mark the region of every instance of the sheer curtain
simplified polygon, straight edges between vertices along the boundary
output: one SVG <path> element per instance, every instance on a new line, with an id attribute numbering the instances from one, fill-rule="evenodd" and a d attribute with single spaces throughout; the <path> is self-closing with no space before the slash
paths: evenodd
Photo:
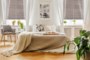
<path id="1" fill-rule="evenodd" d="M 0 24 L 2 24 L 3 20 L 2 9 L 2 1 L 0 0 Z"/>
<path id="2" fill-rule="evenodd" d="M 29 20 L 29 14 L 30 10 L 29 12 L 30 8 L 29 5 L 30 5 L 30 1 L 32 0 L 24 0 L 24 5 L 25 3 L 24 9 L 25 13 L 26 25 L 26 30 L 28 30 L 29 22 L 28 24 Z"/>
<path id="3" fill-rule="evenodd" d="M 58 11 L 58 15 L 56 16 L 59 16 L 60 24 L 60 32 L 63 33 L 64 33 L 64 29 L 63 22 L 64 18 L 63 20 L 63 0 L 55 0 L 56 2 L 56 6 Z"/>
<path id="4" fill-rule="evenodd" d="M 24 0 L 25 4 L 24 10 L 25 10 L 26 23 L 26 29 L 28 32 L 29 25 L 30 21 L 31 23 L 32 17 L 33 9 L 34 1 L 36 0 Z M 32 24 L 30 24 L 30 25 L 31 25 Z"/>
<path id="5" fill-rule="evenodd" d="M 6 0 L 1 0 L 2 6 L 2 10 L 3 20 L 3 24 L 5 24 L 6 14 Z"/>
<path id="6" fill-rule="evenodd" d="M 85 7 L 84 10 L 85 14 L 84 12 L 84 29 L 90 31 L 90 0 L 84 0 L 85 5 L 83 6 Z"/>
<path id="7" fill-rule="evenodd" d="M 28 22 L 31 26 L 32 24 L 31 23 L 33 15 L 34 10 L 35 0 L 30 0 L 29 9 L 29 22 Z"/>

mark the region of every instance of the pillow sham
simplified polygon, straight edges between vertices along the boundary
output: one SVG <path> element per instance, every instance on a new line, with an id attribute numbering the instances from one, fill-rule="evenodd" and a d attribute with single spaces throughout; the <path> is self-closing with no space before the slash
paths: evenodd
<path id="1" fill-rule="evenodd" d="M 44 31 L 44 25 L 40 24 L 36 24 L 33 28 L 33 31 L 36 32 L 40 32 Z"/>
<path id="2" fill-rule="evenodd" d="M 45 26 L 44 28 L 46 32 L 56 32 L 56 27 L 54 26 Z"/>

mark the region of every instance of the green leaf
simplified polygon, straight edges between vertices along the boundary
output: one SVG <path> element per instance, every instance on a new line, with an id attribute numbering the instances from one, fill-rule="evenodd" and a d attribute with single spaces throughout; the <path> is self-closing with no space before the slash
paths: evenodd
<path id="1" fill-rule="evenodd" d="M 84 35 L 86 38 L 90 36 L 90 31 L 87 31 Z"/>
<path id="2" fill-rule="evenodd" d="M 23 23 L 20 23 L 20 28 L 23 29 Z"/>
<path id="3" fill-rule="evenodd" d="M 12 24 L 15 25 L 16 21 L 14 20 L 13 19 Z"/>
<path id="4" fill-rule="evenodd" d="M 74 37 L 74 41 L 78 46 L 80 43 L 81 37 L 76 37 L 75 39 Z"/>
<path id="5" fill-rule="evenodd" d="M 21 22 L 19 21 L 17 22 L 18 26 Z"/>
<path id="6" fill-rule="evenodd" d="M 90 51 L 90 45 L 88 46 L 89 48 L 89 53 Z"/>
<path id="7" fill-rule="evenodd" d="M 69 48 L 70 44 L 67 45 L 67 50 L 71 49 Z"/>
<path id="8" fill-rule="evenodd" d="M 87 47 L 88 45 L 88 40 L 87 39 L 83 39 L 81 42 L 81 46 L 83 49 Z"/>
<path id="9" fill-rule="evenodd" d="M 76 53 L 77 59 L 78 60 L 80 60 L 80 57 L 84 55 L 85 51 L 85 50 L 81 48 L 79 49 L 78 49 Z"/>
<path id="10" fill-rule="evenodd" d="M 77 50 L 76 54 L 77 60 L 80 60 L 79 50 L 78 52 Z"/>
<path id="11" fill-rule="evenodd" d="M 22 22 L 18 21 L 18 25 L 22 30 L 24 27 L 24 26 Z"/>
<path id="12" fill-rule="evenodd" d="M 83 36 L 86 32 L 86 30 L 80 30 L 80 36 Z"/>
<path id="13" fill-rule="evenodd" d="M 89 52 L 90 52 L 90 40 L 89 42 L 90 36 L 90 31 L 82 30 L 80 30 L 80 36 L 79 36 L 75 38 L 74 37 L 74 42 L 75 42 L 77 47 L 78 47 L 76 54 L 77 60 L 80 60 L 80 58 L 82 55 L 85 59 L 85 54 Z M 67 45 L 67 49 L 69 49 L 69 45 Z"/>
<path id="14" fill-rule="evenodd" d="M 64 23 L 67 23 L 66 19 L 65 21 L 64 19 Z"/>
<path id="15" fill-rule="evenodd" d="M 65 54 L 67 45 L 66 43 L 64 46 L 64 49 L 63 54 Z"/>

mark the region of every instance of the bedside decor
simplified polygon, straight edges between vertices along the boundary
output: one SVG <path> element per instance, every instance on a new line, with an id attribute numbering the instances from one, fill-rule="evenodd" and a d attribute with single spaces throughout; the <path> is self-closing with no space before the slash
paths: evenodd
<path id="1" fill-rule="evenodd" d="M 14 19 L 12 22 L 13 27 L 14 26 L 15 26 L 16 21 Z"/>
<path id="2" fill-rule="evenodd" d="M 38 24 L 40 25 L 36 24 L 36 30 L 39 32 L 44 31 L 44 25 L 40 24 Z"/>
<path id="3" fill-rule="evenodd" d="M 76 24 L 77 21 L 76 20 L 72 20 L 73 24 Z"/>
<path id="4" fill-rule="evenodd" d="M 19 27 L 21 28 L 19 29 L 24 29 L 24 26 L 22 22 L 20 21 L 17 22 Z"/>
<path id="5" fill-rule="evenodd" d="M 19 21 L 17 21 L 18 26 L 18 30 L 19 32 L 23 32 L 24 30 L 24 26 L 23 22 Z"/>
<path id="6" fill-rule="evenodd" d="M 64 20 L 64 24 L 68 23 L 66 22 L 68 21 Z"/>

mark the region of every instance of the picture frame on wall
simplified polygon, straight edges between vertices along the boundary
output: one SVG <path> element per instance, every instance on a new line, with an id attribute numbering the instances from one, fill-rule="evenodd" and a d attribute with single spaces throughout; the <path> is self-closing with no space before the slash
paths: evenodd
<path id="1" fill-rule="evenodd" d="M 48 3 L 40 3 L 40 18 L 43 19 L 49 19 L 50 17 L 50 4 Z"/>

